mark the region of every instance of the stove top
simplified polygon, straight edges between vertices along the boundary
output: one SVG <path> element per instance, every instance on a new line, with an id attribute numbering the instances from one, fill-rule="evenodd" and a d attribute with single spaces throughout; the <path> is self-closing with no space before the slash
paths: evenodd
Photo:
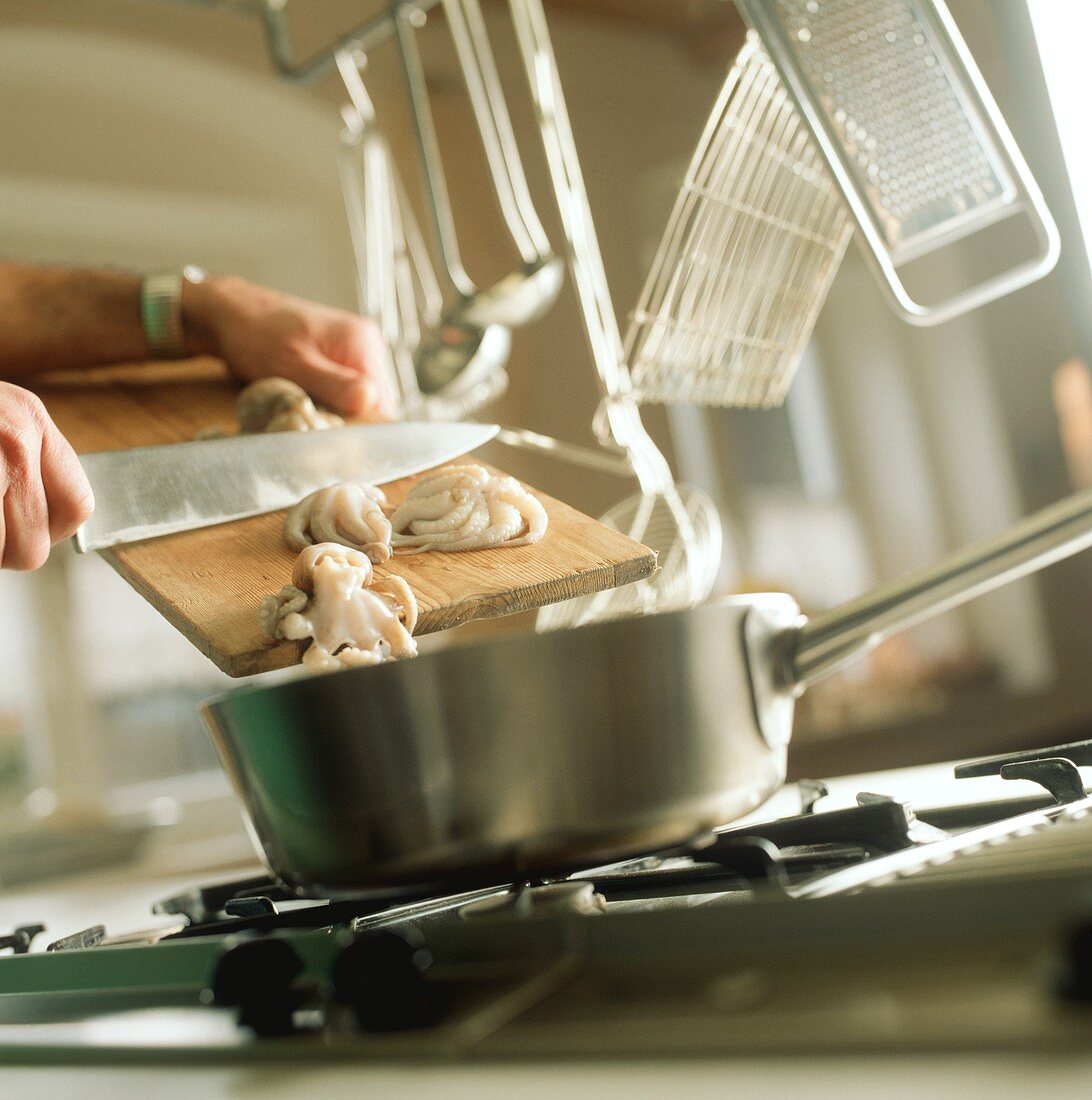
<path id="1" fill-rule="evenodd" d="M 24 925 L 0 937 L 0 1060 L 51 1057 L 61 1050 L 112 1052 L 129 1058 L 198 1051 L 244 1057 L 272 1050 L 284 1056 L 380 1056 L 411 1051 L 448 1054 L 653 1052 L 1069 1043 L 1092 1035 L 1092 806 L 1078 768 L 1092 764 L 1092 741 L 961 764 L 955 774 L 1033 780 L 1042 793 L 997 802 L 960 802 L 919 811 L 880 793 L 860 792 L 855 806 L 823 811 L 824 784 L 801 782 L 799 813 L 719 830 L 673 849 L 555 879 L 452 889 L 436 894 L 337 899 L 299 898 L 264 876 L 200 887 L 156 903 L 154 913 L 177 919 L 153 930 L 116 934 L 100 925 L 51 941 L 42 925 Z"/>

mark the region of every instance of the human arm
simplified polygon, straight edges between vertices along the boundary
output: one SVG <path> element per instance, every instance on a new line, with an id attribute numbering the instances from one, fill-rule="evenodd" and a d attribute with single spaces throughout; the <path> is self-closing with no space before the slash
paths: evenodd
<path id="1" fill-rule="evenodd" d="M 376 326 L 368 319 L 276 292 L 233 276 L 183 286 L 181 307 L 187 352 L 220 356 L 242 381 L 277 375 L 294 380 L 321 403 L 341 413 L 375 419 L 391 416 L 393 403 L 384 372 L 385 352 Z M 0 378 L 23 381 L 44 370 L 82 368 L 148 359 L 150 351 L 140 319 L 140 277 L 119 271 L 42 267 L 0 263 Z M 76 456 L 36 396 L 17 385 L 0 380 L 0 568 L 33 569 L 43 564 L 51 545 L 73 534 L 94 508 L 91 491 Z"/>
<path id="2" fill-rule="evenodd" d="M 235 276 L 221 276 L 183 285 L 181 306 L 185 344 L 189 353 L 219 356 L 243 382 L 278 375 L 296 382 L 323 405 L 347 415 L 381 420 L 393 414 L 393 398 L 385 371 L 384 347 L 378 328 L 370 319 L 275 291 Z M 5 264 L 0 264 L 0 378 L 23 379 L 39 371 L 137 361 L 149 358 L 150 351 L 140 320 L 140 276 L 120 271 Z"/>

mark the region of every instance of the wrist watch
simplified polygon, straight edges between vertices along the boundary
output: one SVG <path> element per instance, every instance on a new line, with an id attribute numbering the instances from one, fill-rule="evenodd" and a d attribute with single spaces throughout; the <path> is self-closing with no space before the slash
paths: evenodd
<path id="1" fill-rule="evenodd" d="M 143 331 L 153 356 L 158 359 L 179 359 L 187 357 L 181 302 L 182 289 L 185 282 L 200 283 L 206 278 L 206 271 L 194 265 L 187 265 L 180 270 L 149 274 L 142 279 L 140 293 L 140 308 Z"/>

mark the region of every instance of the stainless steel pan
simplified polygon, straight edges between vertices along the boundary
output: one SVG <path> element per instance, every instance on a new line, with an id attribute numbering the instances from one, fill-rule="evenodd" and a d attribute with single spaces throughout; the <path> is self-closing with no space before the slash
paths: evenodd
<path id="1" fill-rule="evenodd" d="M 1047 508 L 998 537 L 833 611 L 805 620 L 791 597 L 777 594 L 731 599 L 688 610 L 448 649 L 419 659 L 224 694 L 200 708 L 220 757 L 245 807 L 254 836 L 272 871 L 293 888 L 333 894 L 414 884 L 499 882 L 601 862 L 681 841 L 757 808 L 784 780 L 794 701 L 804 688 L 897 631 L 1092 545 L 1092 491 Z"/>

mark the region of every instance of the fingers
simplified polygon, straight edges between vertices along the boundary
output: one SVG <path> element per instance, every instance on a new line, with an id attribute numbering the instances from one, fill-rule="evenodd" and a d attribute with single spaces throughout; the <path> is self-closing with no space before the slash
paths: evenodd
<path id="1" fill-rule="evenodd" d="M 40 437 L 27 427 L 21 433 L 8 435 L 4 442 L 7 482 L 3 503 L 5 536 L 0 567 L 15 570 L 31 570 L 39 568 L 47 559 L 50 547 L 48 507 L 41 479 L 40 462 Z"/>
<path id="2" fill-rule="evenodd" d="M 389 377 L 389 357 L 386 343 L 377 325 L 370 319 L 338 311 L 310 330 L 310 339 L 300 352 L 300 376 L 294 379 L 319 402 L 344 415 L 371 420 L 389 420 L 395 415 L 395 401 Z"/>
<path id="3" fill-rule="evenodd" d="M 299 373 L 293 380 L 303 387 L 316 401 L 335 411 L 348 416 L 375 420 L 390 419 L 394 412 L 391 393 L 378 374 L 370 369 L 366 371 L 336 362 L 315 349 L 301 352 Z"/>
<path id="4" fill-rule="evenodd" d="M 0 569 L 33 570 L 44 564 L 52 544 L 70 535 L 90 514 L 93 504 L 90 487 L 71 447 L 54 426 L 40 401 L 28 392 L 0 382 Z"/>
<path id="5" fill-rule="evenodd" d="M 68 441 L 50 421 L 43 435 L 41 458 L 41 479 L 47 505 L 50 542 L 55 543 L 71 536 L 93 514 L 94 498 L 82 466 Z"/>
<path id="6" fill-rule="evenodd" d="M 358 347 L 361 358 L 356 365 L 365 371 L 371 380 L 374 391 L 371 396 L 370 411 L 373 419 L 392 419 L 397 411 L 393 385 L 392 368 L 388 345 L 378 325 L 369 318 L 356 318 Z"/>

